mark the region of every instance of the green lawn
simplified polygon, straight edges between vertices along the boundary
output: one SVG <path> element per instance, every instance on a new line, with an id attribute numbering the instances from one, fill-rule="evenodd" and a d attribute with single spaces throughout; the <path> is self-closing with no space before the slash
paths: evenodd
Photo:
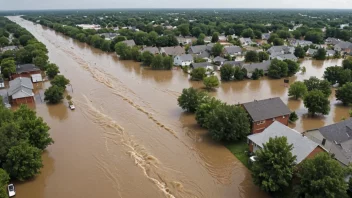
<path id="1" fill-rule="evenodd" d="M 245 142 L 247 141 L 239 141 L 241 142 L 227 143 L 225 145 L 236 157 L 238 159 L 248 168 L 249 168 L 248 159 L 249 159 L 248 154 L 249 148 L 247 143 Z"/>

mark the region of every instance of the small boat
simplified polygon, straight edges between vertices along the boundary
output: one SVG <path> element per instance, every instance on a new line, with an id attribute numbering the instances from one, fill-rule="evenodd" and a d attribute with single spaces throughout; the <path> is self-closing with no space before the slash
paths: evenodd
<path id="1" fill-rule="evenodd" d="M 15 188 L 13 184 L 9 184 L 8 187 L 8 193 L 9 197 L 12 197 L 16 195 Z"/>

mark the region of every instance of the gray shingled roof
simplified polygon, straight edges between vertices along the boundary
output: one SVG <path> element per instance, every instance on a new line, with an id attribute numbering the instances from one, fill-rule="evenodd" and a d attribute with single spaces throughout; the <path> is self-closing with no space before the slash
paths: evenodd
<path id="1" fill-rule="evenodd" d="M 192 66 L 194 69 L 202 67 L 205 68 L 209 66 L 213 66 L 211 63 L 207 62 L 204 62 L 200 63 L 192 63 Z"/>
<path id="2" fill-rule="evenodd" d="M 19 92 L 21 92 L 23 97 L 33 96 L 34 95 L 32 91 L 33 89 L 33 85 L 30 78 L 23 77 L 19 77 L 9 82 L 10 89 L 9 87 L 8 91 L 8 95 L 11 96 Z M 21 98 L 22 97 L 17 97 L 17 98 Z M 17 99 L 16 98 L 12 98 L 15 99 Z"/>
<path id="3" fill-rule="evenodd" d="M 175 46 L 173 47 L 165 47 L 161 48 L 165 51 L 163 51 L 165 54 L 173 56 L 185 54 L 185 49 L 183 47 L 179 46 Z"/>
<path id="4" fill-rule="evenodd" d="M 267 60 L 269 61 L 259 62 L 261 63 L 255 63 L 247 64 L 243 65 L 243 69 L 244 67 L 247 71 L 248 72 L 252 72 L 256 70 L 254 69 L 263 69 L 261 70 L 266 71 L 268 70 L 271 63 L 271 60 Z"/>
<path id="5" fill-rule="evenodd" d="M 158 54 L 159 53 L 159 49 L 156 47 L 146 47 L 141 50 L 142 53 L 146 51 L 148 51 L 153 54 Z"/>
<path id="6" fill-rule="evenodd" d="M 242 52 L 242 48 L 241 48 L 238 46 L 228 46 L 230 47 L 225 47 L 224 49 L 224 53 L 227 54 L 233 54 L 237 53 Z"/>
<path id="7" fill-rule="evenodd" d="M 286 137 L 287 139 L 288 144 L 292 144 L 293 145 L 292 154 L 297 157 L 296 158 L 296 164 L 298 164 L 304 160 L 318 145 L 318 144 L 314 142 L 307 137 L 304 136 L 298 132 L 286 126 L 279 122 L 276 121 L 273 123 L 261 133 L 250 135 L 247 138 L 253 142 L 257 145 L 261 147 L 263 147 L 263 143 L 264 144 L 268 142 L 270 138 L 281 137 Z"/>
<path id="8" fill-rule="evenodd" d="M 124 42 L 127 46 L 132 47 L 136 45 L 134 41 L 135 40 L 124 40 L 126 41 L 122 41 L 123 44 Z"/>
<path id="9" fill-rule="evenodd" d="M 245 103 L 243 105 L 246 110 L 247 111 L 254 122 L 264 120 L 281 116 L 287 115 L 291 113 L 289 109 L 288 108 L 279 97 L 275 97 L 277 98 L 271 98 L 262 100 Z"/>
<path id="10" fill-rule="evenodd" d="M 179 55 L 180 60 L 183 61 L 193 61 L 193 56 L 189 54 L 182 54 L 184 55 Z"/>
<path id="11" fill-rule="evenodd" d="M 223 62 L 227 60 L 219 56 L 216 57 L 212 60 L 215 62 Z"/>
<path id="12" fill-rule="evenodd" d="M 294 60 L 292 59 L 297 60 L 298 58 L 293 54 L 279 54 L 277 55 L 271 55 L 272 58 L 278 58 L 278 57 L 284 60 L 289 59 L 290 60 Z"/>
<path id="13" fill-rule="evenodd" d="M 190 53 L 198 54 L 206 51 L 207 47 L 206 45 L 199 45 L 195 46 L 191 46 L 190 49 Z"/>
<path id="14" fill-rule="evenodd" d="M 315 55 L 313 54 L 317 53 L 318 50 L 317 49 L 313 49 L 309 48 L 307 51 L 308 54 L 311 55 Z"/>
<path id="15" fill-rule="evenodd" d="M 323 127 L 319 129 L 319 130 L 324 137 L 328 140 L 333 141 L 331 142 L 336 142 L 339 144 L 341 143 L 352 139 L 352 118 L 349 119 L 335 124 L 334 124 Z"/>
<path id="16" fill-rule="evenodd" d="M 341 49 L 352 49 L 352 43 L 350 42 L 341 41 L 335 45 L 339 46 Z"/>
<path id="17" fill-rule="evenodd" d="M 16 69 L 16 73 L 19 74 L 27 72 L 40 71 L 40 69 L 36 66 L 33 64 L 24 64 L 20 65 L 17 65 Z"/>
<path id="18" fill-rule="evenodd" d="M 235 66 L 242 67 L 244 65 L 244 61 L 226 61 L 225 60 L 224 65 L 227 64 L 232 65 L 230 66 Z"/>

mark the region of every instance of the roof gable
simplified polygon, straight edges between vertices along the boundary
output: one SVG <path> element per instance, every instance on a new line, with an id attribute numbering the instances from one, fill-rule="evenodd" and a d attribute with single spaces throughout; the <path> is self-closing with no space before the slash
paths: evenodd
<path id="1" fill-rule="evenodd" d="M 277 98 L 272 98 L 256 101 L 258 100 L 252 101 L 254 102 L 243 103 L 243 106 L 249 114 L 252 119 L 254 122 L 273 118 L 280 116 L 284 116 L 289 114 L 291 113 L 289 109 L 288 108 L 279 97 L 275 97 Z"/>
<path id="2" fill-rule="evenodd" d="M 286 126 L 279 122 L 276 121 L 273 123 L 261 133 L 250 135 L 248 136 L 248 140 L 249 139 L 257 145 L 261 147 L 263 147 L 263 143 L 264 144 L 268 142 L 270 138 L 281 137 L 286 137 L 287 139 L 288 144 L 292 144 L 293 145 L 292 154 L 296 156 L 296 163 L 298 164 L 304 160 L 304 159 L 319 145 L 308 138 L 309 137 L 304 136 L 295 130 L 292 129 Z"/>
<path id="3" fill-rule="evenodd" d="M 324 137 L 328 140 L 336 143 L 339 144 L 341 143 L 352 139 L 352 118 L 345 120 L 338 123 L 337 123 L 320 128 L 319 130 Z"/>

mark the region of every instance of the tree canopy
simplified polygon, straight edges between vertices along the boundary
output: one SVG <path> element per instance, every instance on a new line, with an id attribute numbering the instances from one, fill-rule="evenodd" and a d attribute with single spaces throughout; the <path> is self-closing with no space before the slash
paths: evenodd
<path id="1" fill-rule="evenodd" d="M 303 98 L 304 98 L 304 97 L 308 92 L 306 85 L 302 82 L 298 81 L 290 85 L 289 91 L 288 92 L 288 96 L 293 97 L 296 99 Z"/>
<path id="2" fill-rule="evenodd" d="M 309 92 L 310 91 L 315 90 L 319 90 L 323 92 L 323 93 L 326 97 L 330 96 L 331 92 L 331 87 L 330 83 L 326 80 L 321 80 L 316 77 L 311 77 L 307 80 L 304 80 L 304 84 L 305 84 Z"/>
<path id="3" fill-rule="evenodd" d="M 344 105 L 347 105 L 352 104 L 352 82 L 348 82 L 341 87 L 336 90 L 336 99 L 341 101 Z"/>
<path id="4" fill-rule="evenodd" d="M 222 81 L 229 81 L 233 78 L 234 72 L 234 67 L 233 67 L 229 64 L 224 64 L 220 69 L 220 76 Z"/>
<path id="5" fill-rule="evenodd" d="M 196 112 L 196 111 L 201 104 L 205 102 L 204 101 L 208 99 L 208 95 L 205 92 L 199 91 L 191 87 L 192 88 L 184 89 L 183 88 L 182 94 L 179 96 L 178 101 L 178 105 L 183 109 L 189 112 Z"/>
<path id="6" fill-rule="evenodd" d="M 327 115 L 330 111 L 330 103 L 327 97 L 322 91 L 318 90 L 311 90 L 313 91 L 309 91 L 308 94 L 305 95 L 304 100 L 304 104 L 307 109 L 308 107 L 308 113 L 312 114 L 310 115 L 315 115 L 316 113 L 320 113 L 324 115 Z"/>
<path id="7" fill-rule="evenodd" d="M 215 88 L 219 86 L 219 81 L 217 77 L 218 76 L 208 76 L 210 77 L 205 77 L 203 80 L 204 86 L 205 84 L 206 89 L 211 89 Z"/>
<path id="8" fill-rule="evenodd" d="M 197 68 L 193 69 L 190 75 L 191 75 L 191 80 L 198 81 L 199 81 L 203 80 L 206 76 L 206 69 L 201 67 L 199 68 Z"/>

